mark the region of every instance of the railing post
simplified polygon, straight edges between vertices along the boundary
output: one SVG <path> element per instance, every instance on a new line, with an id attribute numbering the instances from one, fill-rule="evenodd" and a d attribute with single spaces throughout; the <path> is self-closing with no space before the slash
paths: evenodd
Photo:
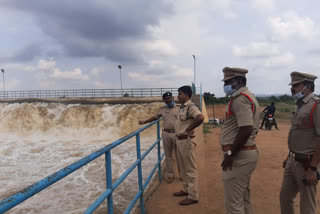
<path id="1" fill-rule="evenodd" d="M 161 182 L 162 177 L 161 172 L 161 153 L 160 148 L 161 150 L 160 145 L 161 145 L 160 142 L 160 123 L 158 120 L 157 125 L 157 132 L 158 148 L 158 164 L 159 162 L 158 167 L 158 173 L 159 181 Z"/>
<path id="2" fill-rule="evenodd" d="M 137 160 L 139 160 L 138 167 L 138 171 L 139 187 L 139 191 L 141 192 L 140 199 L 140 206 L 141 214 L 144 214 L 145 212 L 144 202 L 143 195 L 144 192 L 143 187 L 142 169 L 141 164 L 141 159 L 140 142 L 140 135 L 139 132 L 136 136 L 136 144 L 137 156 Z"/>
<path id="3" fill-rule="evenodd" d="M 112 176 L 111 159 L 111 152 L 109 149 L 105 154 L 105 158 L 106 176 L 106 183 L 107 189 L 111 189 L 112 187 Z M 111 194 L 107 197 L 108 205 L 108 212 L 109 214 L 113 214 L 113 196 L 112 198 L 113 193 L 111 190 Z"/>

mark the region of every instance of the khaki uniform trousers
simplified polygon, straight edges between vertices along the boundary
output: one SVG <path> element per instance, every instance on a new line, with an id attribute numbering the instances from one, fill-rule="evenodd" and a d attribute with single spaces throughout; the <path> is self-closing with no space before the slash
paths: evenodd
<path id="1" fill-rule="evenodd" d="M 169 133 L 165 131 L 163 131 L 162 134 L 163 142 L 163 146 L 165 154 L 165 160 L 166 166 L 165 173 L 167 177 L 174 177 L 174 157 L 175 148 L 175 144 L 176 138 L 175 133 Z"/>
<path id="2" fill-rule="evenodd" d="M 196 163 L 195 156 L 195 150 L 196 144 L 197 143 L 193 142 L 190 138 L 182 140 L 176 139 L 177 157 L 178 167 L 179 165 L 180 171 L 180 175 L 182 179 L 183 191 L 189 194 L 188 197 L 189 198 L 193 200 L 198 200 L 198 179 Z"/>
<path id="3" fill-rule="evenodd" d="M 252 209 L 250 201 L 250 181 L 251 175 L 255 169 L 257 164 L 259 155 L 258 150 L 247 150 L 245 151 L 241 151 L 235 156 L 233 161 L 232 170 L 222 171 L 222 179 L 224 183 L 225 204 L 226 212 L 228 214 L 252 214 Z"/>
<path id="4" fill-rule="evenodd" d="M 302 181 L 304 173 L 304 168 L 300 162 L 294 160 L 295 157 L 289 156 L 285 167 L 283 180 L 281 189 L 280 194 L 280 198 L 281 214 L 294 214 L 294 201 L 293 201 L 296 196 L 299 191 L 300 193 L 300 214 L 316 214 L 316 185 L 310 186 L 306 186 Z"/>

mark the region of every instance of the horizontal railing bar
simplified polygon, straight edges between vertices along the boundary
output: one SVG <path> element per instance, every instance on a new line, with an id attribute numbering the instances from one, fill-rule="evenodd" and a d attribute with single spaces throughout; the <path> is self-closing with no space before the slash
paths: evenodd
<path id="1" fill-rule="evenodd" d="M 158 120 L 154 121 L 143 127 L 134 132 L 133 132 L 128 135 L 113 142 L 110 146 L 110 150 L 121 144 L 122 142 L 127 140 L 135 136 L 139 133 L 143 131 L 148 128 L 157 123 Z"/>
<path id="2" fill-rule="evenodd" d="M 124 214 L 126 214 L 130 213 L 131 209 L 132 209 L 136 202 L 139 198 L 141 196 L 142 192 L 141 193 L 140 189 L 136 195 L 133 200 L 124 212 Z"/>
<path id="3" fill-rule="evenodd" d="M 112 186 L 112 189 L 115 190 L 121 183 L 124 179 L 124 177 L 125 179 L 141 161 L 142 160 L 138 160 L 133 163 L 135 164 L 130 165 L 132 166 L 128 168 L 121 176 L 122 177 L 118 177 L 120 178 L 115 182 L 114 183 Z"/>
<path id="4" fill-rule="evenodd" d="M 85 214 L 89 214 L 93 213 L 106 198 L 111 194 L 112 190 L 110 189 L 106 189 L 106 191 L 104 191 L 94 203 L 89 207 L 87 209 L 84 213 Z"/>
<path id="5" fill-rule="evenodd" d="M 157 169 L 159 165 L 160 163 L 161 165 L 161 161 L 165 155 L 165 153 L 163 153 L 163 154 L 160 161 L 157 161 L 157 163 L 153 169 L 152 170 L 145 182 L 143 186 L 143 189 L 145 189 L 150 181 L 152 177 Z"/>
<path id="6" fill-rule="evenodd" d="M 123 176 L 119 177 L 117 181 L 112 185 L 112 189 L 115 190 L 121 183 L 131 172 L 146 156 L 157 144 L 157 143 L 162 139 L 158 140 L 143 154 L 145 155 L 141 157 L 141 160 L 138 160 L 133 163 L 122 175 Z"/>
<path id="7" fill-rule="evenodd" d="M 159 142 L 160 142 L 162 138 L 158 140 L 141 156 L 141 160 L 143 160 L 152 150 L 158 143 Z"/>

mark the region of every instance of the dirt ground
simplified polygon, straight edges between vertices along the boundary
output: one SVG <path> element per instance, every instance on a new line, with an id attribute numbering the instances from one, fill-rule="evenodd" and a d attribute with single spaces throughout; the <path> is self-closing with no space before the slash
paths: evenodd
<path id="1" fill-rule="evenodd" d="M 221 179 L 221 169 L 220 165 L 222 160 L 222 153 L 221 148 L 218 142 L 220 128 L 210 127 L 211 132 L 201 136 L 202 128 L 198 128 L 196 140 L 197 144 L 196 150 L 199 182 L 199 203 L 194 205 L 186 206 L 179 206 L 178 202 L 184 198 L 173 197 L 172 193 L 181 189 L 181 184 L 179 179 L 175 179 L 174 183 L 168 185 L 164 180 L 160 185 L 154 182 L 146 194 L 144 194 L 150 196 L 146 202 L 147 213 L 153 214 L 178 213 L 217 214 L 221 214 L 225 213 L 224 206 L 224 200 L 223 183 Z M 259 162 L 257 167 L 251 178 L 251 201 L 253 208 L 254 214 L 280 213 L 279 193 L 283 174 L 282 162 L 286 157 L 288 153 L 287 142 L 287 138 L 290 125 L 289 120 L 279 120 L 278 123 L 279 130 L 260 130 L 256 139 L 256 143 L 260 152 Z M 215 107 L 215 118 L 223 117 L 225 106 L 220 105 Z M 207 107 L 208 116 L 211 118 L 213 113 L 212 107 Z M 299 198 L 296 198 L 295 205 L 297 213 L 299 213 Z M 317 197 L 317 210 L 320 214 L 320 197 Z M 152 196 L 150 191 L 153 191 Z"/>

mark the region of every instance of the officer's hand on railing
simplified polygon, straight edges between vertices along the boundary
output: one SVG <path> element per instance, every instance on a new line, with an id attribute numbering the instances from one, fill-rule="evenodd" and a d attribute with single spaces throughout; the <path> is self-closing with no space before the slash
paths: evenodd
<path id="1" fill-rule="evenodd" d="M 143 125 L 144 123 L 144 121 L 139 121 L 139 125 Z"/>

